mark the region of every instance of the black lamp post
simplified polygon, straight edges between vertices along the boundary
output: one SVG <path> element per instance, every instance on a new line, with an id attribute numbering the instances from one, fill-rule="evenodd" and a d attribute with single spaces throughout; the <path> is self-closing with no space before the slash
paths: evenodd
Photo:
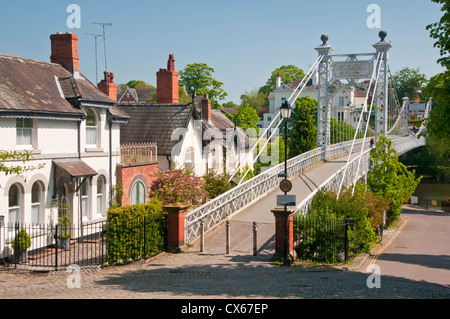
<path id="1" fill-rule="evenodd" d="M 285 148 L 285 164 L 284 175 L 287 180 L 288 175 L 287 174 L 287 123 L 289 118 L 291 117 L 293 109 L 287 101 L 284 101 L 284 102 L 280 108 L 281 118 L 285 120 L 284 122 L 285 132 L 284 131 L 285 136 L 284 140 Z M 287 259 L 288 251 L 288 222 L 287 207 L 285 206 L 284 205 L 285 225 L 284 248 L 283 259 L 283 263 L 284 265 L 288 265 L 288 257 Z M 285 195 L 287 194 L 285 191 Z"/>

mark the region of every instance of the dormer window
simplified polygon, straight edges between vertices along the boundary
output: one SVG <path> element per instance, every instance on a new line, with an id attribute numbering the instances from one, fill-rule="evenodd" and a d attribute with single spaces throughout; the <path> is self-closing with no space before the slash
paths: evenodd
<path id="1" fill-rule="evenodd" d="M 97 146 L 97 134 L 98 136 L 97 127 L 98 127 L 97 122 L 97 118 L 95 112 L 91 109 L 89 109 L 86 114 L 87 115 L 86 120 L 86 144 L 92 146 Z"/>

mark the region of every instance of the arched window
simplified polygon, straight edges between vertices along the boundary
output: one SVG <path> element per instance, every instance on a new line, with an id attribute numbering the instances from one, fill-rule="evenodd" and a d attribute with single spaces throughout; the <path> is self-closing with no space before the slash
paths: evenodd
<path id="1" fill-rule="evenodd" d="M 103 176 L 99 176 L 97 180 L 97 216 L 102 216 L 105 210 L 105 179 Z"/>
<path id="2" fill-rule="evenodd" d="M 89 109 L 86 114 L 87 115 L 86 120 L 86 144 L 89 145 L 97 145 L 97 118 L 95 112 L 91 109 Z"/>
<path id="3" fill-rule="evenodd" d="M 18 184 L 14 184 L 10 187 L 8 195 L 8 222 L 11 223 L 21 222 L 21 212 L 22 193 L 21 188 Z"/>
<path id="4" fill-rule="evenodd" d="M 131 205 L 142 204 L 146 202 L 146 189 L 145 185 L 142 180 L 137 180 L 133 185 L 131 191 Z"/>
<path id="5" fill-rule="evenodd" d="M 31 198 L 31 203 L 32 211 L 31 220 L 32 224 L 40 224 L 42 220 L 42 210 L 43 190 L 42 186 L 40 182 L 34 182 L 32 187 Z"/>

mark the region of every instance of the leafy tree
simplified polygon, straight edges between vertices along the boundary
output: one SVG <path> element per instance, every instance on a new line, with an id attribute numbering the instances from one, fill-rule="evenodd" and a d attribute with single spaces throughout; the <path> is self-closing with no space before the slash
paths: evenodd
<path id="1" fill-rule="evenodd" d="M 374 193 L 383 197 L 389 200 L 392 221 L 396 221 L 400 214 L 402 205 L 413 193 L 422 177 L 415 179 L 415 171 L 411 172 L 407 170 L 406 166 L 399 162 L 396 151 L 392 146 L 391 140 L 384 136 L 380 136 L 376 146 L 371 151 L 371 155 L 374 165 L 367 178 L 367 182 L 370 188 Z"/>
<path id="2" fill-rule="evenodd" d="M 296 99 L 295 106 L 288 124 L 290 128 L 288 135 L 289 158 L 291 158 L 315 148 L 317 143 L 317 127 L 315 118 L 317 117 L 317 100 L 313 99 L 308 96 Z"/>
<path id="3" fill-rule="evenodd" d="M 244 105 L 239 107 L 237 112 L 234 114 L 233 119 L 235 121 L 236 125 L 246 130 L 250 128 L 257 128 L 257 123 L 260 119 L 257 113 L 254 108 L 253 108 L 248 105 Z"/>
<path id="4" fill-rule="evenodd" d="M 410 100 L 415 100 L 418 96 L 418 91 L 422 90 L 427 82 L 427 79 L 425 75 L 420 73 L 420 68 L 414 69 L 405 67 L 398 71 L 393 75 L 393 81 L 397 94 L 398 98 L 401 99 L 406 96 L 408 96 Z"/>
<path id="5" fill-rule="evenodd" d="M 267 98 L 271 91 L 275 91 L 277 75 L 279 73 L 281 78 L 282 84 L 286 84 L 291 83 L 297 80 L 303 79 L 305 75 L 303 70 L 293 65 L 283 65 L 272 72 L 270 77 L 267 81 L 265 85 L 260 88 L 259 92 L 263 94 Z"/>
<path id="6" fill-rule="evenodd" d="M 148 88 L 156 88 L 152 85 L 148 84 L 144 81 L 140 80 L 132 80 L 128 82 L 127 81 L 126 85 L 131 88 L 143 89 Z"/>
<path id="7" fill-rule="evenodd" d="M 259 89 L 255 89 L 249 92 L 245 90 L 245 93 L 241 95 L 241 105 L 247 105 L 255 109 L 256 112 L 259 113 L 262 107 L 266 104 L 266 100 L 264 95 L 257 90 Z"/>
<path id="8" fill-rule="evenodd" d="M 441 11 L 444 13 L 439 22 L 434 23 L 427 26 L 426 29 L 430 31 L 430 37 L 436 40 L 434 47 L 440 48 L 440 52 L 441 58 L 437 62 L 447 69 L 449 68 L 450 64 L 450 57 L 448 56 L 450 53 L 450 2 L 447 0 L 430 0 L 433 2 L 438 4 L 442 4 Z"/>
<path id="9" fill-rule="evenodd" d="M 180 70 L 180 85 L 184 86 L 184 87 L 189 94 L 193 94 L 195 92 L 196 95 L 201 95 L 208 93 L 213 108 L 220 108 L 220 103 L 218 102 L 222 100 L 228 95 L 226 91 L 222 88 L 223 83 L 215 79 L 212 75 L 215 72 L 213 68 L 204 63 L 195 63 L 193 64 L 188 64 L 184 70 Z"/>

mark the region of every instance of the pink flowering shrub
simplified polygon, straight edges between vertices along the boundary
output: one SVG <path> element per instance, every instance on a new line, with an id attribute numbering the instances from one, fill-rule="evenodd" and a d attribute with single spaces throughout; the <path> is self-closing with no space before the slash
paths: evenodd
<path id="1" fill-rule="evenodd" d="M 201 204 L 205 202 L 208 195 L 208 192 L 204 189 L 205 183 L 202 178 L 183 168 L 184 169 L 175 169 L 169 172 L 159 173 L 157 179 L 152 184 L 150 188 L 149 194 L 151 198 L 156 198 L 164 204 L 177 203 L 189 203 L 195 205 Z"/>

